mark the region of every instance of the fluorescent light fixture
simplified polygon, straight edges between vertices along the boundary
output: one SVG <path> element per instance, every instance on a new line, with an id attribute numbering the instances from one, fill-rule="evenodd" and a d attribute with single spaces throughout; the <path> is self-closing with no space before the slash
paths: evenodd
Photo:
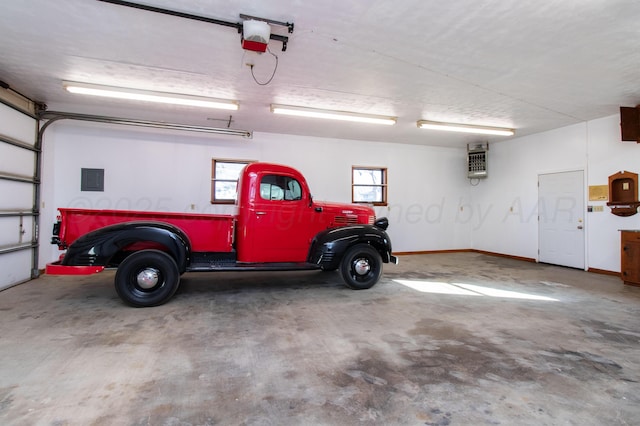
<path id="1" fill-rule="evenodd" d="M 416 123 L 419 128 L 426 129 L 470 133 L 496 135 L 507 136 L 511 136 L 515 134 L 514 129 L 505 128 L 474 125 L 440 122 L 424 120 L 421 120 Z"/>
<path id="2" fill-rule="evenodd" d="M 367 123 L 375 124 L 392 125 L 396 123 L 396 118 L 392 117 L 357 113 L 351 112 L 328 110 L 294 106 L 290 106 L 271 104 L 271 113 L 316 118 Z"/>
<path id="3" fill-rule="evenodd" d="M 168 130 L 174 130 L 207 133 L 220 134 L 230 136 L 239 136 L 250 139 L 254 136 L 251 131 L 238 129 L 206 127 L 164 122 L 142 120 L 85 114 L 72 113 L 55 111 L 43 111 L 38 114 L 39 119 L 48 120 L 42 127 L 41 132 L 53 123 L 59 120 L 64 119 L 83 121 L 132 126 L 156 128 Z"/>
<path id="4" fill-rule="evenodd" d="M 238 102 L 198 96 L 132 89 L 83 83 L 67 82 L 63 82 L 64 88 L 71 93 L 98 96 L 112 98 L 143 101 L 169 104 L 200 107 L 207 108 L 233 110 L 238 110 L 239 106 Z"/>

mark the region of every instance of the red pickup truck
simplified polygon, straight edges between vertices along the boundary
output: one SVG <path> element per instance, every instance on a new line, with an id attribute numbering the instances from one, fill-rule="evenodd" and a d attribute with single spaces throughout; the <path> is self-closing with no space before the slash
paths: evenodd
<path id="1" fill-rule="evenodd" d="M 275 271 L 320 269 L 328 271 L 339 269 L 346 285 L 354 290 L 371 288 L 381 277 L 383 263 L 397 263 L 397 258 L 392 255 L 391 243 L 386 231 L 389 221 L 385 218 L 376 219 L 371 206 L 317 202 L 313 200 L 306 181 L 301 173 L 291 167 L 267 163 L 251 163 L 244 168 L 238 182 L 235 215 L 221 215 L 111 210 L 59 209 L 60 215 L 53 229 L 52 243 L 67 251 L 57 261 L 47 265 L 45 273 L 55 275 L 82 275 L 96 273 L 108 268 L 116 268 L 115 287 L 120 298 L 130 305 L 139 307 L 160 305 L 168 301 L 178 288 L 181 274 L 185 272 L 214 271 Z"/>

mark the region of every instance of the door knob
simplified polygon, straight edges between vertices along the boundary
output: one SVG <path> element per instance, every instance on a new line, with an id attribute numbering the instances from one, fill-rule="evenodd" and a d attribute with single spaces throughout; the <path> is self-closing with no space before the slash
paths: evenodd
<path id="1" fill-rule="evenodd" d="M 582 225 L 578 225 L 577 228 L 578 229 L 583 229 L 583 226 Z"/>

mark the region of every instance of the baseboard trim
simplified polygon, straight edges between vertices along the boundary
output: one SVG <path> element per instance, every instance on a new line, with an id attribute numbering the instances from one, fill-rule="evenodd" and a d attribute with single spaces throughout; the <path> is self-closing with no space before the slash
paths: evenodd
<path id="1" fill-rule="evenodd" d="M 537 263 L 536 259 L 532 258 L 517 256 L 475 249 L 456 249 L 452 250 L 444 250 L 422 251 L 400 252 L 393 254 L 401 256 L 408 255 L 455 253 L 466 253 L 470 252 L 493 256 L 506 258 L 528 262 Z M 594 268 L 588 268 L 587 272 L 618 277 L 621 278 L 621 273 L 612 271 Z"/>
<path id="2" fill-rule="evenodd" d="M 401 255 L 399 256 L 408 255 L 431 254 L 461 253 L 477 253 L 486 255 L 506 258 L 523 261 L 536 263 L 536 259 L 525 257 L 511 255 L 481 250 L 471 249 L 455 249 L 451 250 L 444 250 L 422 251 L 401 252 L 395 253 L 394 251 L 394 255 Z"/>
<path id="3" fill-rule="evenodd" d="M 605 270 L 594 268 L 588 268 L 587 272 L 595 273 L 604 275 L 608 275 L 612 276 L 621 277 L 621 274 L 618 272 L 613 271 Z"/>
<path id="4" fill-rule="evenodd" d="M 470 250 L 473 252 L 487 255 L 492 256 L 508 258 L 510 259 L 523 261 L 533 263 L 537 263 L 537 260 L 533 258 L 524 257 L 492 252 L 480 250 Z"/>
<path id="5" fill-rule="evenodd" d="M 475 250 L 469 249 L 454 249 L 452 250 L 435 250 L 419 251 L 397 252 L 393 252 L 394 255 L 398 255 L 402 256 L 409 255 L 434 254 L 458 253 L 465 252 L 472 252 Z"/>

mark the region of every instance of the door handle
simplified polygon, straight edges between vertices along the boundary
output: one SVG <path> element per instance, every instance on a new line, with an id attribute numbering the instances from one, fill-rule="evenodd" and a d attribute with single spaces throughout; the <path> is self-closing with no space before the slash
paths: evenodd
<path id="1" fill-rule="evenodd" d="M 261 215 L 265 215 L 268 213 L 264 211 L 258 211 L 257 210 L 256 215 L 261 216 Z"/>
<path id="2" fill-rule="evenodd" d="M 583 229 L 583 226 L 582 225 L 578 225 L 577 228 L 577 229 L 581 229 L 579 230 Z"/>

